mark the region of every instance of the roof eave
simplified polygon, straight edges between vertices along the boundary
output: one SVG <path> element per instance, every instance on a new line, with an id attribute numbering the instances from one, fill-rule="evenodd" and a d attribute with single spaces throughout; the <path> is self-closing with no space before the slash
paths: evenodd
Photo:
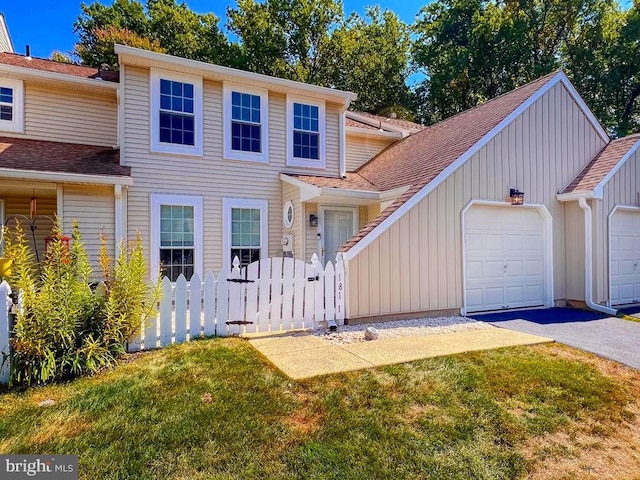
<path id="1" fill-rule="evenodd" d="M 36 69 L 5 64 L 0 64 L 0 72 L 10 73 L 22 77 L 29 77 L 54 81 L 59 81 L 75 85 L 108 90 L 115 91 L 119 89 L 119 83 L 101 80 L 87 78 Z"/>
<path id="2" fill-rule="evenodd" d="M 273 90 L 278 90 L 284 93 L 290 92 L 308 96 L 311 95 L 346 105 L 358 98 L 355 93 L 288 80 L 203 62 L 122 45 L 116 44 L 113 49 L 119 56 L 121 63 L 131 63 L 135 64 L 135 60 L 182 69 L 186 68 L 206 73 L 208 77 L 218 81 L 228 80 L 249 83 Z"/>
<path id="3" fill-rule="evenodd" d="M 396 140 L 403 138 L 402 134 L 398 132 L 374 130 L 349 126 L 345 128 L 346 133 L 351 136 L 370 137 L 375 137 Z"/>
<path id="4" fill-rule="evenodd" d="M 597 198 L 602 198 L 596 196 L 593 191 L 589 190 L 579 190 L 581 191 L 576 191 L 561 193 L 556 194 L 556 199 L 560 202 L 576 201 L 582 198 L 590 199 Z"/>
<path id="5" fill-rule="evenodd" d="M 25 170 L 6 168 L 0 168 L 0 177 L 4 178 L 15 179 L 43 181 L 65 183 L 101 185 L 114 185 L 129 186 L 133 185 L 133 178 L 129 176 L 85 174 L 62 172 Z"/>

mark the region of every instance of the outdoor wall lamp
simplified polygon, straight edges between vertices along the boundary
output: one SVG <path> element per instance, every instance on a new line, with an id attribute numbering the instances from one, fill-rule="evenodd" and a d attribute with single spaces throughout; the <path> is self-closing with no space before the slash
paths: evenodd
<path id="1" fill-rule="evenodd" d="M 524 201 L 524 192 L 522 192 L 517 189 L 512 188 L 511 187 L 509 196 L 511 205 L 523 205 Z"/>
<path id="2" fill-rule="evenodd" d="M 318 227 L 318 216 L 315 214 L 310 214 L 309 219 L 310 227 Z"/>

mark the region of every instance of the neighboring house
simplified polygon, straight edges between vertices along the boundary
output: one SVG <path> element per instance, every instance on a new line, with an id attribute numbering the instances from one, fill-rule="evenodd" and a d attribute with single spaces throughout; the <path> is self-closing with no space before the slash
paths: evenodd
<path id="1" fill-rule="evenodd" d="M 640 137 L 611 141 L 563 73 L 556 72 L 431 127 L 347 110 L 354 94 L 116 45 L 121 71 L 108 72 L 5 53 L 0 54 L 0 106 L 6 118 L 0 124 L 0 216 L 29 213 L 30 197 L 38 197 L 38 213 L 61 216 L 67 233 L 73 218 L 78 218 L 90 253 L 95 259 L 101 233 L 108 234 L 112 253 L 121 239 L 141 234 L 153 276 L 162 266 L 170 279 L 229 267 L 237 255 L 243 264 L 271 256 L 287 255 L 308 261 L 315 252 L 326 263 L 342 251 L 346 262 L 347 319 L 412 316 L 585 302 L 589 305 L 629 302 L 640 299 L 640 274 L 634 252 L 640 245 L 636 151 Z M 524 191 L 524 205 L 511 205 L 510 189 Z M 40 243 L 47 232 L 38 229 Z"/>
<path id="2" fill-rule="evenodd" d="M 13 44 L 7 28 L 4 16 L 1 12 L 0 15 L 0 52 L 4 52 L 13 53 L 14 51 Z"/>
<path id="3" fill-rule="evenodd" d="M 118 140 L 118 72 L 103 72 L 99 75 L 97 69 L 60 63 L 8 53 L 0 53 L 0 224 L 17 215 L 30 216 L 32 205 L 37 207 L 37 214 L 42 217 L 36 221 L 36 242 L 40 256 L 44 253 L 45 239 L 50 233 L 51 222 L 43 216 L 57 216 L 62 220 L 65 231 L 69 233 L 72 220 L 76 217 L 82 225 L 89 253 L 95 258 L 98 252 L 100 233 L 110 236 L 110 252 L 115 252 L 116 237 L 122 236 L 114 219 L 119 211 L 122 216 L 121 187 L 131 184 L 128 168 L 120 165 L 117 150 Z M 31 237 L 26 221 L 22 218 L 22 223 Z"/>

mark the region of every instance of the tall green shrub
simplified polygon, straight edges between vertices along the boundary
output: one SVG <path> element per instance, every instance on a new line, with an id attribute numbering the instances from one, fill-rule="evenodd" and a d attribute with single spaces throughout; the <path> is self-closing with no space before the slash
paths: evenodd
<path id="1" fill-rule="evenodd" d="M 143 323 L 156 304 L 157 287 L 152 287 L 146 279 L 146 266 L 140 240 L 124 246 L 115 261 L 106 254 L 106 238 L 102 240 L 100 260 L 106 288 L 91 289 L 92 271 L 77 222 L 73 222 L 71 244 L 65 245 L 59 224 L 55 225 L 44 260 L 39 271 L 35 266 L 23 229 L 19 224 L 14 230 L 5 232 L 6 243 L 5 256 L 14 260 L 13 274 L 9 281 L 13 289 L 20 292 L 20 307 L 12 333 L 10 360 L 12 385 L 30 386 L 90 373 L 114 364 L 125 351 L 124 344 Z"/>

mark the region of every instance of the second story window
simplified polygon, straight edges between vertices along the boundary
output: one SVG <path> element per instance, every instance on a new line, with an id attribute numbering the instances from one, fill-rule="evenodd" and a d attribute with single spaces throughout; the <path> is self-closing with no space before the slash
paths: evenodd
<path id="1" fill-rule="evenodd" d="M 260 96 L 251 94 L 232 91 L 232 150 L 259 153 L 261 152 L 261 135 L 260 112 Z"/>
<path id="2" fill-rule="evenodd" d="M 202 101 L 202 78 L 151 69 L 151 151 L 194 155 L 202 155 Z"/>
<path id="3" fill-rule="evenodd" d="M 226 159 L 235 160 L 244 160 L 268 163 L 268 91 L 248 86 L 224 83 L 224 155 Z"/>
<path id="4" fill-rule="evenodd" d="M 17 132 L 24 132 L 23 117 L 23 111 L 24 107 L 23 96 L 23 85 L 22 81 L 11 79 L 0 78 L 0 131 Z"/>
<path id="5" fill-rule="evenodd" d="M 325 120 L 325 105 L 323 101 L 287 96 L 287 165 L 314 168 L 325 168 L 325 137 L 326 133 Z"/>
<path id="6" fill-rule="evenodd" d="M 160 142 L 194 146 L 195 142 L 194 88 L 193 84 L 164 79 L 160 79 Z"/>

